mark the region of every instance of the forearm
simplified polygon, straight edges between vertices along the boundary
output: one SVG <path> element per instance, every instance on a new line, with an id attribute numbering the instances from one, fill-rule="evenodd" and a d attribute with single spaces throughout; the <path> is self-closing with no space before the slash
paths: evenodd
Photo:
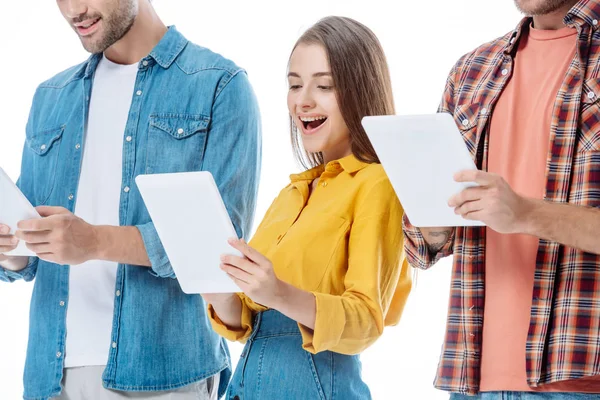
<path id="1" fill-rule="evenodd" d="M 441 228 L 419 228 L 412 225 L 405 214 L 403 219 L 404 247 L 407 259 L 411 265 L 415 268 L 426 270 L 433 266 L 439 259 L 452 254 L 453 250 L 454 228 L 443 227 Z"/>
<path id="2" fill-rule="evenodd" d="M 297 288 L 289 284 L 285 283 L 284 284 L 282 292 L 278 297 L 275 303 L 271 307 L 308 328 L 314 330 L 316 323 L 316 301 L 315 296 L 311 293 Z"/>
<path id="3" fill-rule="evenodd" d="M 545 201 L 529 199 L 528 202 L 529 206 L 523 219 L 522 233 L 531 235 L 590 253 L 600 254 L 600 241 L 597 236 L 600 225 L 600 211 L 596 208 L 553 203 Z"/>
<path id="4" fill-rule="evenodd" d="M 424 227 L 419 229 L 425 241 L 428 248 L 430 254 L 433 257 L 447 244 L 450 237 L 454 228 L 450 227 L 432 227 L 426 228 Z"/>
<path id="5" fill-rule="evenodd" d="M 215 295 L 204 295 L 205 299 L 210 303 L 218 317 L 228 328 L 234 329 L 238 329 L 242 328 L 242 320 L 241 316 L 242 312 L 242 303 L 239 297 L 234 294 L 226 296 L 218 296 L 222 298 L 212 300 L 210 297 Z"/>
<path id="6" fill-rule="evenodd" d="M 140 266 L 151 267 L 151 265 L 140 231 L 135 227 L 97 226 L 96 225 L 97 249 L 94 258 L 107 261 Z"/>

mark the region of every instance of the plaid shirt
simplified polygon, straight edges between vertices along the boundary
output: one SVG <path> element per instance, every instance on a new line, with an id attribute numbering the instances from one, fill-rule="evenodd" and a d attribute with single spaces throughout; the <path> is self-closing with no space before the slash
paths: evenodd
<path id="1" fill-rule="evenodd" d="M 526 363 L 528 383 L 531 387 L 564 380 L 600 375 L 600 257 L 545 240 L 540 240 L 532 296 L 531 316 L 526 349 Z M 600 0 L 582 0 L 571 9 L 563 22 L 578 31 L 577 51 L 557 95 L 551 122 L 551 144 L 547 160 L 545 201 L 583 206 L 600 207 L 600 27 Z M 444 248 L 434 256 L 430 255 L 422 235 L 405 217 L 406 251 L 409 261 L 415 268 L 428 269 L 443 256 L 454 255 L 447 328 L 435 385 L 439 389 L 475 395 L 479 388 L 485 292 L 485 228 L 458 226 Z M 513 59 L 521 33 L 531 21 L 525 18 L 514 31 L 463 56 L 451 71 L 440 110 L 453 115 L 479 168 L 486 170 L 487 164 L 489 122 L 494 105 L 512 75 Z"/>

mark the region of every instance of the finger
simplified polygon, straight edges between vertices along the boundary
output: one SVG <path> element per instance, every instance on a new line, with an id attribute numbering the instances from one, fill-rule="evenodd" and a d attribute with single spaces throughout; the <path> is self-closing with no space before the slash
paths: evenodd
<path id="1" fill-rule="evenodd" d="M 17 237 L 13 236 L 0 236 L 0 246 L 5 247 L 9 247 L 18 245 L 19 240 Z"/>
<path id="2" fill-rule="evenodd" d="M 244 241 L 239 239 L 232 238 L 228 240 L 229 244 L 240 252 L 249 259 L 253 261 L 257 264 L 262 265 L 269 260 L 256 250 L 250 246 Z"/>
<path id="3" fill-rule="evenodd" d="M 17 224 L 17 229 L 24 231 L 49 231 L 53 229 L 55 225 L 54 219 L 50 217 L 39 219 L 33 219 L 21 221 Z"/>
<path id="4" fill-rule="evenodd" d="M 465 203 L 469 201 L 473 201 L 480 200 L 483 196 L 485 189 L 478 187 L 472 187 L 463 190 L 459 193 L 455 195 L 448 201 L 448 205 L 455 208 L 460 206 Z"/>
<path id="5" fill-rule="evenodd" d="M 37 207 L 36 206 L 36 211 L 43 217 L 48 217 L 54 215 L 66 214 L 70 214 L 70 211 L 63 207 L 62 207 L 41 206 Z"/>
<path id="6" fill-rule="evenodd" d="M 480 211 L 483 209 L 483 203 L 480 201 L 472 201 L 464 203 L 462 205 L 456 208 L 455 209 L 455 213 L 460 215 L 464 217 L 467 214 L 475 212 Z"/>
<path id="7" fill-rule="evenodd" d="M 52 247 L 50 243 L 40 243 L 38 244 L 26 243 L 26 247 L 30 250 L 37 254 L 41 254 L 50 253 L 52 252 Z"/>
<path id="8" fill-rule="evenodd" d="M 230 279 L 237 285 L 240 290 L 240 291 L 245 293 L 249 291 L 249 285 L 245 282 L 234 277 L 233 275 L 227 274 Z"/>
<path id="9" fill-rule="evenodd" d="M 0 255 L 8 253 L 16 249 L 17 246 L 0 246 Z"/>
<path id="10" fill-rule="evenodd" d="M 4 225 L 0 224 L 0 235 L 6 235 L 10 233 L 11 229 L 6 225 Z"/>
<path id="11" fill-rule="evenodd" d="M 252 277 L 251 275 L 246 272 L 245 271 L 233 266 L 225 264 L 221 264 L 220 267 L 224 272 L 238 280 L 239 280 L 245 283 L 249 283 L 251 281 Z"/>
<path id="12" fill-rule="evenodd" d="M 260 271 L 260 267 L 250 260 L 245 258 L 240 257 L 231 255 L 224 255 L 220 257 L 223 264 L 230 265 L 237 268 L 241 269 L 252 275 L 253 275 Z"/>
<path id="13" fill-rule="evenodd" d="M 462 216 L 464 219 L 470 220 L 481 221 L 483 222 L 483 218 L 485 218 L 485 215 L 483 211 L 475 211 L 466 214 Z"/>
<path id="14" fill-rule="evenodd" d="M 459 172 L 454 175 L 454 180 L 457 182 L 473 182 L 478 184 L 482 186 L 487 186 L 493 183 L 497 179 L 497 175 L 482 171 L 478 170 L 464 170 Z"/>
<path id="15" fill-rule="evenodd" d="M 19 230 L 14 234 L 17 238 L 25 242 L 34 244 L 45 243 L 51 242 L 50 237 L 50 231 L 25 231 Z"/>

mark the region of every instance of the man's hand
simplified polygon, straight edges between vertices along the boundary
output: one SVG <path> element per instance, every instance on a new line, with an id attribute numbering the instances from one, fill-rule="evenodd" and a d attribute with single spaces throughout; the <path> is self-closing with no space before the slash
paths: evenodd
<path id="1" fill-rule="evenodd" d="M 25 241 L 28 248 L 37 254 L 39 258 L 54 263 L 62 265 L 76 265 L 97 258 L 98 244 L 98 235 L 95 226 L 89 224 L 66 209 L 61 207 L 37 207 L 36 209 L 43 218 L 18 222 L 18 230 L 15 235 L 19 239 Z"/>
<path id="2" fill-rule="evenodd" d="M 451 198 L 447 204 L 455 209 L 455 213 L 460 215 L 465 219 L 481 221 L 489 227 L 499 233 L 524 233 L 530 211 L 534 208 L 533 201 L 516 194 L 504 179 L 498 175 L 476 170 L 466 170 L 455 174 L 455 182 L 474 182 L 480 186 L 468 188 Z"/>
<path id="3" fill-rule="evenodd" d="M 17 247 L 19 240 L 14 236 L 10 234 L 10 228 L 4 225 L 0 225 L 0 262 L 5 261 L 9 257 L 4 255 L 4 254 L 9 252 L 13 250 Z"/>
<path id="4" fill-rule="evenodd" d="M 23 269 L 27 266 L 28 257 L 13 257 L 5 255 L 7 253 L 13 250 L 17 247 L 19 241 L 16 237 L 10 234 L 10 228 L 5 225 L 0 225 L 0 266 L 8 270 L 15 271 L 19 271 Z"/>

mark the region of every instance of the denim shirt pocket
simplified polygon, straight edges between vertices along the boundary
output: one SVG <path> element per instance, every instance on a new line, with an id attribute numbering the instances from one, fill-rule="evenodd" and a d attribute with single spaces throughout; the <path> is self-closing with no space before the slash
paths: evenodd
<path id="1" fill-rule="evenodd" d="M 59 159 L 61 139 L 65 129 L 65 124 L 60 127 L 33 133 L 26 139 L 26 156 L 32 161 L 28 164 L 31 169 L 25 172 L 35 177 L 32 193 L 36 203 L 40 205 L 46 204 L 55 186 L 57 164 Z"/>
<path id="2" fill-rule="evenodd" d="M 209 117 L 201 115 L 175 114 L 154 114 L 149 117 L 148 140 L 146 159 L 146 172 L 147 174 L 197 171 L 201 169 L 210 119 Z"/>

